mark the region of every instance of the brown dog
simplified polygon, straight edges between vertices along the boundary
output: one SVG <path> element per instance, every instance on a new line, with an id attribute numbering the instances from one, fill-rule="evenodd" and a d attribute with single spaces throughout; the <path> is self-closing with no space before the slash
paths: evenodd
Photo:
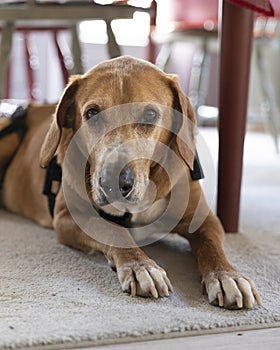
<path id="1" fill-rule="evenodd" d="M 28 131 L 7 170 L 2 189 L 2 202 L 7 209 L 30 218 L 44 226 L 54 227 L 59 242 L 87 252 L 98 251 L 102 252 L 117 272 L 122 289 L 134 295 L 149 296 L 168 296 L 173 289 L 165 271 L 145 255 L 131 235 L 147 243 L 154 232 L 175 232 L 188 239 L 195 254 L 210 304 L 228 308 L 252 308 L 255 301 L 262 304 L 253 282 L 236 271 L 230 264 L 223 250 L 224 231 L 218 219 L 209 209 L 204 199 L 199 182 L 191 178 L 195 160 L 195 117 L 188 98 L 184 96 L 175 77 L 162 72 L 148 62 L 128 57 L 121 57 L 99 64 L 83 76 L 74 76 L 65 91 L 55 111 L 53 106 L 29 106 L 27 119 Z M 42 194 L 45 172 L 39 165 L 46 168 L 56 153 L 63 172 L 62 186 L 57 195 L 53 220 L 49 213 L 47 200 Z M 17 148 L 17 139 L 11 139 L 6 147 L 6 157 Z M 160 221 L 167 211 L 170 220 Z M 158 225 L 150 228 L 155 221 Z M 49 117 L 54 112 L 54 119 Z"/>

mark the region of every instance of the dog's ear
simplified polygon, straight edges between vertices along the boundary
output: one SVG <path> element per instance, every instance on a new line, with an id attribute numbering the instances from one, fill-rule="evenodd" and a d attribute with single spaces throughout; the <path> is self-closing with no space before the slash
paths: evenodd
<path id="1" fill-rule="evenodd" d="M 75 95 L 79 85 L 80 76 L 72 76 L 68 84 L 65 89 L 63 94 L 58 104 L 55 112 L 54 117 L 47 134 L 42 145 L 40 155 L 40 166 L 44 168 L 47 167 L 54 155 L 58 147 L 61 138 L 62 128 L 66 128 L 68 129 L 74 127 L 75 115 Z"/>
<path id="2" fill-rule="evenodd" d="M 176 139 L 177 146 L 179 153 L 189 168 L 193 170 L 194 163 L 195 157 L 195 140 L 196 120 L 194 111 L 189 98 L 185 96 L 179 85 L 177 76 L 169 74 L 170 85 L 173 95 L 173 109 L 180 113 L 175 112 L 177 124 L 176 129 L 177 134 Z M 180 114 L 180 119 L 177 115 Z"/>

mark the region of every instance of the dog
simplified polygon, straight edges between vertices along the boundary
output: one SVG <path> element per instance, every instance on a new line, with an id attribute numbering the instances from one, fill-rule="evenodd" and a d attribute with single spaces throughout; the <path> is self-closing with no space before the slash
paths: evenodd
<path id="1" fill-rule="evenodd" d="M 98 251 L 105 255 L 110 265 L 116 270 L 122 290 L 134 296 L 153 297 L 167 297 L 174 289 L 164 269 L 145 254 L 137 242 L 143 239 L 147 243 L 153 235 L 150 229 L 151 225 L 158 232 L 175 232 L 188 240 L 196 256 L 204 287 L 210 304 L 230 309 L 253 308 L 256 302 L 261 306 L 261 299 L 252 280 L 242 275 L 230 264 L 223 249 L 224 231 L 220 222 L 206 204 L 199 181 L 191 176 L 197 166 L 195 140 L 195 115 L 189 99 L 182 91 L 175 75 L 167 74 L 148 62 L 127 56 L 122 56 L 99 64 L 85 74 L 72 76 L 57 106 L 52 105 L 38 106 L 32 104 L 28 106 L 26 119 L 27 131 L 21 143 L 15 134 L 0 140 L 0 170 L 13 155 L 6 169 L 1 194 L 2 205 L 12 212 L 25 216 L 46 227 L 54 228 L 59 242 L 88 253 Z M 55 155 L 62 170 L 62 183 L 56 196 L 53 217 L 50 213 L 47 199 L 42 193 L 46 169 Z M 164 226 L 152 225 L 165 215 L 167 210 L 169 219 L 163 222 Z M 8 121 L 2 121 L 1 129 Z M 140 237 L 134 239 L 132 232 Z M 203 214 L 197 216 L 198 210 Z"/>

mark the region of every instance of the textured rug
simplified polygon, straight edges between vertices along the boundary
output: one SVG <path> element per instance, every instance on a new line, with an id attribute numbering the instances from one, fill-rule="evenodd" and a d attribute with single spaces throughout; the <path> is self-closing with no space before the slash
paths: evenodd
<path id="1" fill-rule="evenodd" d="M 168 298 L 153 300 L 141 298 L 134 298 L 122 293 L 116 275 L 109 267 L 103 257 L 99 255 L 89 256 L 61 245 L 57 244 L 54 233 L 8 213 L 0 211 L 1 225 L 1 249 L 0 264 L 1 268 L 0 311 L 0 348 L 30 346 L 48 344 L 56 345 L 63 343 L 80 343 L 86 341 L 120 341 L 127 337 L 139 338 L 145 336 L 171 335 L 175 332 L 183 334 L 189 331 L 217 330 L 227 327 L 255 328 L 276 325 L 280 320 L 280 256 L 279 252 L 280 235 L 256 235 L 235 234 L 227 235 L 226 249 L 233 263 L 246 274 L 253 278 L 263 299 L 263 306 L 249 311 L 229 311 L 210 306 L 205 297 L 201 293 L 200 280 L 195 261 L 187 243 L 180 238 L 170 238 L 146 248 L 147 253 L 163 266 L 167 270 L 175 288 L 175 292 Z"/>
<path id="2" fill-rule="evenodd" d="M 245 195 L 242 202 L 241 234 L 226 234 L 226 250 L 233 264 L 245 274 L 254 279 L 263 301 L 263 307 L 257 307 L 248 311 L 228 311 L 209 305 L 205 296 L 201 292 L 200 279 L 195 260 L 186 241 L 176 236 L 171 237 L 144 248 L 148 254 L 166 269 L 176 291 L 169 297 L 156 300 L 132 297 L 122 293 L 116 274 L 112 271 L 103 257 L 97 254 L 90 256 L 58 244 L 53 231 L 42 228 L 29 221 L 0 210 L 0 349 L 46 345 L 65 348 L 87 344 L 102 344 L 143 339 L 149 339 L 242 329 L 273 327 L 280 326 L 280 179 L 279 175 L 280 165 L 267 156 L 261 159 L 267 166 L 248 164 L 251 171 L 245 169 L 244 178 Z M 272 174 L 267 182 L 268 172 Z"/>

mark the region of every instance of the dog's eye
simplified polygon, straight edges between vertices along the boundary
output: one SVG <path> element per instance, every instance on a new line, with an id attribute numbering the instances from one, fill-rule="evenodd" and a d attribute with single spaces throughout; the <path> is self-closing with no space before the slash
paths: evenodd
<path id="1" fill-rule="evenodd" d="M 158 112 L 153 109 L 146 109 L 144 112 L 143 118 L 145 120 L 143 121 L 150 124 L 155 123 L 159 116 Z"/>
<path id="2" fill-rule="evenodd" d="M 85 116 L 87 120 L 92 119 L 90 120 L 96 121 L 98 120 L 100 111 L 98 108 L 89 108 L 91 109 L 87 110 Z"/>

